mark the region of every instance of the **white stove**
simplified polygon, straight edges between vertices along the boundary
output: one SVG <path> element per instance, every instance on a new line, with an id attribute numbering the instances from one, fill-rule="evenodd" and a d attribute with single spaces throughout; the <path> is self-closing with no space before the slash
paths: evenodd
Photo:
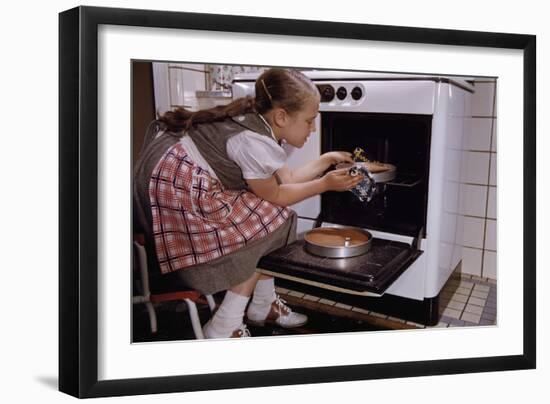
<path id="1" fill-rule="evenodd" d="M 462 144 L 470 113 L 471 95 L 474 89 L 465 78 L 438 76 L 314 70 L 304 72 L 317 86 L 321 95 L 320 113 L 316 121 L 317 132 L 311 135 L 303 149 L 295 150 L 288 149 L 290 167 L 302 165 L 331 150 L 353 150 L 356 146 L 365 149 L 368 158 L 395 165 L 398 172 L 397 179 L 385 186 L 379 197 L 365 205 L 354 199 L 351 193 L 328 193 L 310 198 L 292 207 L 299 215 L 299 233 L 317 226 L 340 225 L 354 225 L 367 229 L 387 248 L 383 242 L 393 242 L 392 248 L 401 244 L 410 246 L 410 255 L 402 259 L 396 271 L 393 260 L 391 277 L 380 268 L 375 271 L 384 285 L 383 289 L 359 282 L 354 288 L 354 279 L 362 277 L 346 263 L 325 262 L 316 264 L 317 268 L 302 269 L 310 266 L 311 262 L 302 263 L 285 260 L 268 263 L 270 273 L 296 282 L 350 294 L 382 297 L 388 295 L 408 300 L 431 312 L 425 322 L 433 322 L 433 313 L 440 291 L 462 258 L 463 221 L 459 211 L 460 196 L 459 189 L 462 155 Z M 259 73 L 249 73 L 236 76 L 233 83 L 233 98 L 254 94 L 254 82 Z M 343 280 L 347 275 L 352 280 L 349 284 Z M 307 256 L 301 256 L 295 260 L 308 260 Z M 373 260 L 372 254 L 364 259 Z"/>

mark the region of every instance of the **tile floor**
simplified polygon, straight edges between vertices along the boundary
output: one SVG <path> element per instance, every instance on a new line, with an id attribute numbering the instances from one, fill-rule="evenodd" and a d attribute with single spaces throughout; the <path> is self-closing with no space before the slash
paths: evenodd
<path id="1" fill-rule="evenodd" d="M 497 286 L 495 280 L 469 275 L 464 276 L 451 278 L 442 292 L 441 299 L 441 313 L 440 324 L 450 326 L 496 325 L 497 311 Z"/>

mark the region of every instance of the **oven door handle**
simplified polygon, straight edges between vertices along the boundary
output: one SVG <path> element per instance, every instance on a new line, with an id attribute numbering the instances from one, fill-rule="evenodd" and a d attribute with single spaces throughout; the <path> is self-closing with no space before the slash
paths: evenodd
<path id="1" fill-rule="evenodd" d="M 318 228 L 322 227 L 323 220 L 322 219 L 322 213 L 319 213 L 314 223 L 313 228 Z"/>
<path id="2" fill-rule="evenodd" d="M 412 248 L 418 251 L 420 251 L 420 244 L 423 238 L 424 234 L 424 227 L 420 227 L 417 237 L 413 238 L 411 245 Z"/>

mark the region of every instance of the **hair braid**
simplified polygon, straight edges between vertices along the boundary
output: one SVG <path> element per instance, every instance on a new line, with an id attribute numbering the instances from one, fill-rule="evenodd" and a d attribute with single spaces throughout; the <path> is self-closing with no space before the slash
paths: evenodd
<path id="1" fill-rule="evenodd" d="M 211 108 L 193 112 L 181 107 L 177 107 L 174 111 L 169 111 L 159 117 L 159 121 L 165 124 L 168 130 L 174 132 L 178 132 L 182 130 L 187 130 L 194 125 L 198 124 L 218 121 L 222 121 L 229 117 L 240 115 L 248 112 L 252 112 L 255 108 L 254 97 L 247 96 L 236 100 L 226 105 L 222 105 Z"/>
<path id="2" fill-rule="evenodd" d="M 198 124 L 221 121 L 231 117 L 255 111 L 262 114 L 276 107 L 284 108 L 290 115 L 302 109 L 306 101 L 314 97 L 318 97 L 318 91 L 315 85 L 302 73 L 293 69 L 274 68 L 264 71 L 256 81 L 255 86 L 255 98 L 249 96 L 237 99 L 228 104 L 194 112 L 178 106 L 175 110 L 167 112 L 157 119 L 165 125 L 166 129 L 173 132 L 177 132 L 188 129 Z"/>

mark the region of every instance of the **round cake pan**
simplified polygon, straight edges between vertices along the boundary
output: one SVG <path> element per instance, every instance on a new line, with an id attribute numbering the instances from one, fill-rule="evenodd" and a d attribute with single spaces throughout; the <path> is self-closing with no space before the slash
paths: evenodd
<path id="1" fill-rule="evenodd" d="M 386 171 L 384 171 L 376 173 L 372 173 L 373 180 L 377 183 L 384 183 L 392 181 L 396 176 L 396 167 L 393 165 L 387 164 L 391 167 Z"/>
<path id="2" fill-rule="evenodd" d="M 325 227 L 312 229 L 304 235 L 306 251 L 317 256 L 333 258 L 345 258 L 352 257 L 364 254 L 369 251 L 371 247 L 372 237 L 371 233 L 363 229 L 349 226 Z"/>

